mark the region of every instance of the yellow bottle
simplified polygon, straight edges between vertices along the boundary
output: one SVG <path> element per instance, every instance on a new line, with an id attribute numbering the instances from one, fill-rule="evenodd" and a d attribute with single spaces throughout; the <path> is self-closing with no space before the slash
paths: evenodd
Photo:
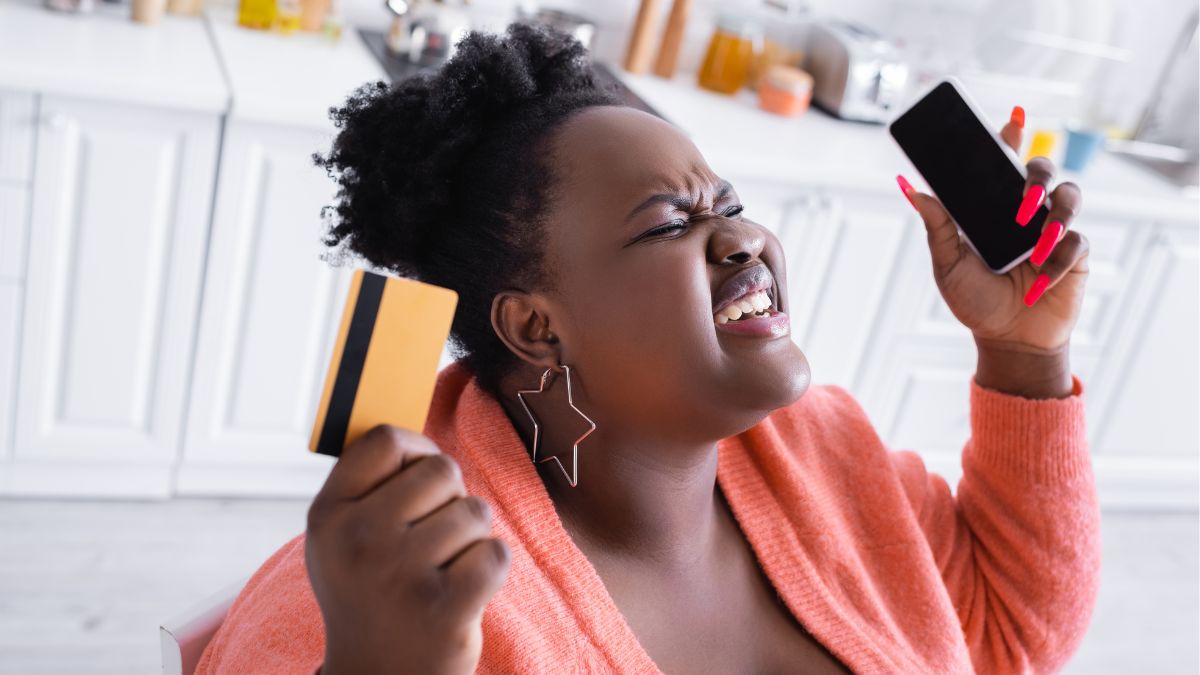
<path id="1" fill-rule="evenodd" d="M 302 8 L 299 0 L 277 0 L 277 6 L 275 24 L 275 29 L 280 32 L 286 34 L 290 34 L 300 29 L 302 22 Z"/>
<path id="2" fill-rule="evenodd" d="M 1030 146 L 1025 158 L 1026 164 L 1033 157 L 1040 156 L 1049 158 L 1054 148 L 1057 137 L 1055 132 L 1042 129 L 1036 129 L 1031 140 Z"/>
<path id="3" fill-rule="evenodd" d="M 264 30 L 269 30 L 274 25 L 276 17 L 276 5 L 275 0 L 240 0 L 238 18 L 238 25 L 248 28 Z"/>

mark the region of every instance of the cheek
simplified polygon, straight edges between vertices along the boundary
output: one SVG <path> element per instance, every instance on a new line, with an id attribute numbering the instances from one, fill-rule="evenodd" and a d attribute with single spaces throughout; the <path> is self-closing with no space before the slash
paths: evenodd
<path id="1" fill-rule="evenodd" d="M 660 255 L 636 265 L 611 264 L 606 273 L 607 283 L 573 289 L 568 299 L 575 335 L 579 337 L 580 357 L 596 361 L 596 366 L 622 369 L 649 368 L 675 370 L 674 363 L 691 361 L 716 346 L 711 317 L 711 297 L 704 263 L 673 256 Z"/>
<path id="2" fill-rule="evenodd" d="M 659 257 L 650 267 L 614 271 L 611 285 L 589 291 L 587 304 L 593 311 L 585 320 L 591 327 L 591 334 L 611 345 L 624 345 L 622 350 L 632 357 L 640 353 L 660 359 L 679 352 L 692 353 L 698 345 L 712 346 L 711 301 L 706 269 L 703 264 Z"/>

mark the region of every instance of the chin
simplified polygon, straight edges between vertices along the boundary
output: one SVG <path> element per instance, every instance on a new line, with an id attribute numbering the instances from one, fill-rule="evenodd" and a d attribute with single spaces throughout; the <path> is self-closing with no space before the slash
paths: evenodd
<path id="1" fill-rule="evenodd" d="M 730 428 L 725 436 L 736 435 L 756 425 L 776 410 L 790 406 L 802 398 L 809 387 L 811 379 L 809 364 L 801 351 L 797 347 L 790 359 L 786 360 L 784 365 L 760 371 L 757 377 L 749 381 L 743 379 L 731 388 L 739 393 L 729 399 L 728 405 L 742 410 L 745 414 Z"/>

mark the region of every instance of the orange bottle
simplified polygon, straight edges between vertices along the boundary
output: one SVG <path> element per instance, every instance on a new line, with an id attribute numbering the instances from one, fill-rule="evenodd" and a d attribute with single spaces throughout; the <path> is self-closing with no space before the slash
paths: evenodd
<path id="1" fill-rule="evenodd" d="M 736 14 L 720 14 L 717 20 L 717 24 L 709 44 L 697 81 L 701 87 L 724 94 L 735 94 L 746 81 L 750 67 L 755 57 L 756 46 L 760 39 L 760 30 L 752 18 Z"/>

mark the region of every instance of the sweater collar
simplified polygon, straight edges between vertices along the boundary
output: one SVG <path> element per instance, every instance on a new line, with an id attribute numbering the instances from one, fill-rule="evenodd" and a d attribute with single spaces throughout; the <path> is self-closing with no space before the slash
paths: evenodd
<path id="1" fill-rule="evenodd" d="M 552 582 L 580 622 L 596 653 L 600 653 L 613 672 L 661 673 L 620 612 L 596 570 L 565 529 L 526 448 L 499 402 L 480 387 L 457 361 L 442 371 L 438 386 L 462 392 L 447 398 L 454 402 L 431 417 L 427 431 L 443 423 L 453 430 L 456 453 L 462 458 L 469 491 L 489 493 L 495 514 L 509 522 L 535 561 L 554 561 L 539 568 Z M 807 547 L 798 537 L 797 526 L 803 529 L 796 514 L 784 512 L 779 499 L 763 496 L 786 491 L 792 504 L 801 504 L 812 499 L 803 476 L 781 457 L 751 452 L 750 447 L 779 445 L 774 425 L 761 423 L 744 433 L 718 441 L 717 483 L 764 572 L 794 618 L 852 669 L 864 663 L 895 663 L 870 644 L 870 640 L 852 620 L 837 609 L 836 592 L 827 586 L 808 558 Z M 581 459 L 586 457 L 586 444 L 580 444 Z"/>

